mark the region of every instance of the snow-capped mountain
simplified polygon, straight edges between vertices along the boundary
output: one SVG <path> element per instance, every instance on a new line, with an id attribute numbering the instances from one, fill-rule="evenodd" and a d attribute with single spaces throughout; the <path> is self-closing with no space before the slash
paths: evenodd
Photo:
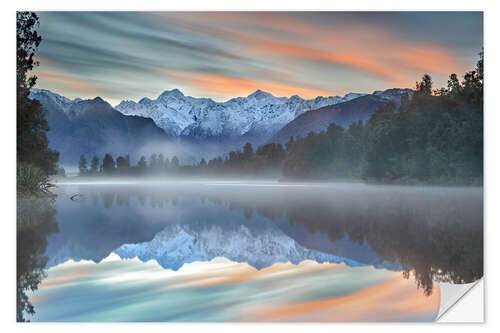
<path id="1" fill-rule="evenodd" d="M 269 93 L 259 90 L 245 97 L 237 97 L 224 102 L 216 102 L 208 98 L 197 98 L 186 96 L 177 89 L 163 92 L 157 99 L 142 98 L 139 102 L 129 101 L 123 101 L 114 108 L 126 115 L 137 115 L 150 118 L 169 135 L 183 137 L 188 137 L 192 139 L 216 137 L 236 137 L 246 135 L 270 136 L 291 121 L 304 112 L 326 106 L 344 102 L 365 95 L 358 93 L 350 93 L 344 96 L 318 97 L 307 101 L 296 95 L 289 97 L 276 97 Z"/>
<path id="2" fill-rule="evenodd" d="M 162 267 L 177 270 L 185 263 L 197 261 L 209 261 L 216 257 L 224 257 L 237 262 L 245 262 L 258 269 L 269 266 L 279 262 L 289 262 L 297 264 L 305 260 L 314 260 L 318 262 L 330 262 L 339 263 L 344 262 L 351 266 L 359 266 L 364 265 L 355 261 L 334 255 L 308 249 L 304 247 L 275 227 L 270 226 L 264 230 L 254 230 L 243 225 L 229 229 L 215 225 L 194 229 L 187 225 L 175 225 L 169 224 L 166 228 L 155 236 L 151 241 L 137 244 L 125 244 L 113 251 L 123 258 L 132 258 L 137 257 L 142 261 L 156 260 Z"/>

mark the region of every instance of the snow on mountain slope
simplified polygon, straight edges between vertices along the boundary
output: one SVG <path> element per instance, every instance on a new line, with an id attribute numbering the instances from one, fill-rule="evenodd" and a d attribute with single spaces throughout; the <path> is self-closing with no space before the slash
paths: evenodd
<path id="1" fill-rule="evenodd" d="M 129 101 L 122 101 L 115 108 L 126 115 L 137 115 L 152 118 L 157 125 L 165 130 L 169 135 L 201 138 L 219 136 L 240 136 L 252 132 L 272 134 L 304 112 L 325 106 L 340 103 L 365 95 L 357 93 L 351 93 L 344 96 L 319 97 L 309 100 L 305 100 L 296 95 L 289 97 L 276 97 L 266 92 L 258 90 L 246 97 L 237 97 L 224 102 L 216 102 L 207 98 L 197 98 L 186 96 L 177 89 L 163 92 L 157 99 L 142 98 L 139 102 Z"/>
<path id="2" fill-rule="evenodd" d="M 113 251 L 123 258 L 132 258 L 137 257 L 142 261 L 156 260 L 162 267 L 177 270 L 184 264 L 196 261 L 209 261 L 217 257 L 224 257 L 236 262 L 245 262 L 256 268 L 260 269 L 278 262 L 290 262 L 296 264 L 308 259 L 320 262 L 333 262 L 337 263 L 344 262 L 351 266 L 358 266 L 363 265 L 349 259 L 305 248 L 277 228 L 271 226 L 258 232 L 242 225 L 234 229 L 224 229 L 219 226 L 214 225 L 195 230 L 187 225 L 168 225 L 165 229 L 157 234 L 151 241 L 137 244 L 125 244 Z"/>
<path id="3" fill-rule="evenodd" d="M 73 104 L 73 101 L 65 97 L 45 89 L 31 88 L 29 97 L 32 99 L 36 99 L 40 101 L 45 108 L 51 111 L 56 111 L 61 112 L 67 114 L 69 110 Z"/>

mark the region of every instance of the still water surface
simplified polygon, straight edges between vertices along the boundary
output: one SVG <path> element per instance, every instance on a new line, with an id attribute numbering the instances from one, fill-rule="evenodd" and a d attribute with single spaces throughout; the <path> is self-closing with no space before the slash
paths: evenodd
<path id="1" fill-rule="evenodd" d="M 105 183 L 59 183 L 55 201 L 31 200 L 18 203 L 18 320 L 47 321 L 428 321 L 434 319 L 439 309 L 439 282 L 468 283 L 479 279 L 483 273 L 483 196 L 481 188 L 379 186 L 347 183 L 325 184 L 290 184 L 266 182 L 115 182 Z"/>

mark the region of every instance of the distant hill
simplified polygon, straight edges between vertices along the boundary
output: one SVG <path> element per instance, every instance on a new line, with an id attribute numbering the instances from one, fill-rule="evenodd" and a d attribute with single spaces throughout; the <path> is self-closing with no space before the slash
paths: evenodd
<path id="1" fill-rule="evenodd" d="M 101 159 L 105 153 L 112 153 L 115 158 L 120 154 L 126 154 L 137 155 L 146 145 L 159 142 L 168 142 L 168 137 L 163 130 L 156 126 L 152 119 L 138 116 L 130 116 L 124 115 L 113 108 L 106 102 L 99 97 L 89 100 L 76 99 L 72 100 L 49 91 L 40 89 L 31 89 L 30 98 L 39 100 L 48 113 L 46 117 L 51 130 L 47 133 L 50 147 L 60 152 L 60 164 L 77 165 L 80 154 L 86 154 L 89 160 L 96 153 Z"/>
<path id="2" fill-rule="evenodd" d="M 298 137 L 305 137 L 310 131 L 319 132 L 327 129 L 329 125 L 333 122 L 345 128 L 346 128 L 353 122 L 368 120 L 373 113 L 381 106 L 393 101 L 399 106 L 402 94 L 407 93 L 412 97 L 413 91 L 409 89 L 395 89 L 397 88 L 384 91 L 377 91 L 370 95 L 366 95 L 341 103 L 336 104 L 305 112 L 286 125 L 275 134 L 269 141 L 272 142 L 286 143 L 291 136 Z"/>

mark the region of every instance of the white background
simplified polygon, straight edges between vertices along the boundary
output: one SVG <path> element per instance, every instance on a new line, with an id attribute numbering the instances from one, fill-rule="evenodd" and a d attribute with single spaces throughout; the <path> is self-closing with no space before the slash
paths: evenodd
<path id="1" fill-rule="evenodd" d="M 206 1 L 152 1 L 144 0 L 131 2 L 117 1 L 88 0 L 79 2 L 38 0 L 11 1 L 5 0 L 0 11 L 1 79 L 0 127 L 1 143 L 0 163 L 1 171 L 1 243 L 3 258 L 1 280 L 2 291 L 0 316 L 2 331 L 27 330 L 58 332 L 80 332 L 112 330 L 130 332 L 140 330 L 169 332 L 229 332 L 298 331 L 331 332 L 335 330 L 346 330 L 378 332 L 394 331 L 417 332 L 432 330 L 475 331 L 479 329 L 500 329 L 500 313 L 498 301 L 500 280 L 498 275 L 499 237 L 499 223 L 500 194 L 498 189 L 500 164 L 500 109 L 498 105 L 499 96 L 500 64 L 499 40 L 500 28 L 499 1 L 422 0 L 409 2 L 401 1 L 359 1 L 355 0 L 343 1 L 290 0 L 286 1 L 257 0 L 239 1 Z M 15 322 L 16 299 L 15 290 L 16 280 L 15 182 L 15 140 L 16 136 L 15 97 L 15 10 L 366 10 L 480 10 L 485 12 L 485 33 L 484 37 L 486 89 L 485 110 L 485 294 L 485 324 L 278 324 L 106 324 L 19 324 Z M 454 318 L 465 318 L 468 313 L 482 301 L 472 293 L 473 297 L 465 297 L 466 302 Z"/>
<path id="2" fill-rule="evenodd" d="M 481 280 L 474 284 L 472 288 L 468 290 L 463 297 L 448 310 L 440 316 L 438 321 L 441 323 L 458 323 L 456 322 L 481 323 L 484 321 L 484 281 Z M 441 303 L 440 311 L 443 311 L 443 304 Z M 443 288 L 441 288 L 441 296 L 443 296 Z M 454 285 L 455 287 L 460 285 Z"/>

